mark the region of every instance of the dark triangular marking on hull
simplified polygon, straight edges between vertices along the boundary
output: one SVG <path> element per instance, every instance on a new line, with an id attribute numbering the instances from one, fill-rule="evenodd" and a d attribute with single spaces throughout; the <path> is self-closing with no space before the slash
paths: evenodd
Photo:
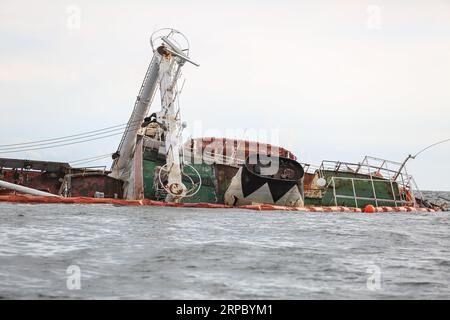
<path id="1" fill-rule="evenodd" d="M 281 167 L 285 167 L 296 171 L 296 176 L 295 180 L 282 179 L 278 178 L 274 178 L 274 176 L 262 176 L 258 171 L 253 173 L 254 168 L 250 169 L 248 166 L 249 159 L 248 157 L 245 164 L 242 168 L 241 177 L 241 185 L 244 199 L 259 189 L 265 184 L 267 183 L 274 204 L 278 201 L 292 189 L 295 185 L 301 197 L 302 193 L 301 187 L 299 184 L 304 174 L 303 168 L 296 161 L 289 159 L 279 158 Z"/>
<path id="2" fill-rule="evenodd" d="M 244 198 L 248 196 L 257 190 L 261 187 L 267 182 L 264 178 L 254 175 L 249 174 L 243 170 L 242 174 L 241 175 L 241 185 Z"/>
<path id="3" fill-rule="evenodd" d="M 250 173 L 244 167 L 244 169 L 241 175 L 241 185 L 244 198 L 250 195 L 257 190 L 267 183 L 274 203 L 275 203 L 294 187 L 297 183 L 293 181 L 279 180 L 269 179 Z"/>
<path id="4" fill-rule="evenodd" d="M 287 193 L 289 192 L 296 183 L 295 182 L 279 181 L 269 181 L 268 183 L 269 189 L 273 199 L 274 203 L 275 203 L 280 199 Z"/>

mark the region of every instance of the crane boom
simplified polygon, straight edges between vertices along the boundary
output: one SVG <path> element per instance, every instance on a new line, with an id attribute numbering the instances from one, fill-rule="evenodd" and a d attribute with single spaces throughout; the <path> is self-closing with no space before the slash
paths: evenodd
<path id="1" fill-rule="evenodd" d="M 130 171 L 130 164 L 133 158 L 137 134 L 145 116 L 147 115 L 150 107 L 151 101 L 156 91 L 159 77 L 159 66 L 161 59 L 161 55 L 156 51 L 155 51 L 144 78 L 139 94 L 136 99 L 135 105 L 132 113 L 130 117 L 125 131 L 123 135 L 114 159 L 111 176 L 121 180 L 127 181 L 131 172 Z"/>

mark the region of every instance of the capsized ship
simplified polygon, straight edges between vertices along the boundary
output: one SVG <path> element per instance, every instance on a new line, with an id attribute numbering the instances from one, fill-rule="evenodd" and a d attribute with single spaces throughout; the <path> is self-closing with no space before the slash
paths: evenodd
<path id="1" fill-rule="evenodd" d="M 214 137 L 198 137 L 182 142 L 182 133 L 186 125 L 181 119 L 181 112 L 178 99 L 180 92 L 178 82 L 185 64 L 200 66 L 189 57 L 189 43 L 184 35 L 173 29 L 160 29 L 151 36 L 153 55 L 125 130 L 116 152 L 112 154 L 113 162 L 110 171 L 90 170 L 86 168 L 73 168 L 68 164 L 12 159 L 0 159 L 0 189 L 33 194 L 33 190 L 68 197 L 78 196 L 120 198 L 132 200 L 147 199 L 180 203 L 205 203 L 238 206 L 253 204 L 268 204 L 292 207 L 315 206 L 342 206 L 362 208 L 368 205 L 395 207 L 403 206 L 422 207 L 438 207 L 425 201 L 421 195 L 413 192 L 418 189 L 413 178 L 406 170 L 406 162 L 400 163 L 367 156 L 360 162 L 354 163 L 335 161 L 324 161 L 317 166 L 300 162 L 296 155 L 282 147 L 253 141 Z M 160 110 L 150 110 L 158 89 L 160 100 Z M 25 174 L 27 179 L 20 179 Z"/>
<path id="2" fill-rule="evenodd" d="M 184 144 L 181 140 L 183 126 L 178 100 L 179 92 L 177 82 L 180 77 L 182 68 L 186 63 L 199 66 L 189 58 L 189 48 L 187 40 L 181 45 L 179 39 L 186 40 L 183 35 L 172 29 L 160 31 L 152 35 L 151 42 L 154 54 L 144 79 L 125 133 L 115 154 L 110 176 L 124 181 L 124 197 L 128 199 L 146 198 L 171 202 L 196 202 L 221 203 L 230 205 L 249 204 L 254 202 L 276 204 L 288 206 L 303 206 L 303 169 L 292 153 L 280 147 L 248 141 L 233 141 L 226 139 L 208 138 L 192 139 Z M 148 115 L 152 100 L 158 88 L 161 99 L 161 109 Z"/>

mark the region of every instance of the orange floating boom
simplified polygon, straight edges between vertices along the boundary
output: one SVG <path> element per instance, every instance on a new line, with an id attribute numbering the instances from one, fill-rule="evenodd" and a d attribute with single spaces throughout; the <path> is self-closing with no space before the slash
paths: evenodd
<path id="1" fill-rule="evenodd" d="M 109 204 L 127 206 L 161 206 L 174 207 L 197 208 L 208 208 L 212 209 L 221 208 L 230 208 L 245 209 L 261 211 L 284 211 L 307 212 L 334 212 L 353 213 L 368 212 L 357 208 L 338 206 L 340 207 L 293 207 L 265 204 L 258 204 L 246 205 L 234 207 L 221 204 L 199 203 L 180 203 L 157 201 L 145 199 L 141 200 L 128 200 L 107 198 L 73 197 L 58 197 L 42 196 L 20 195 L 8 195 L 6 196 L 0 196 L 0 202 L 15 203 L 40 204 Z M 388 209 L 387 207 L 374 207 L 374 212 L 436 212 L 436 210 L 427 208 L 403 207 L 393 207 Z"/>

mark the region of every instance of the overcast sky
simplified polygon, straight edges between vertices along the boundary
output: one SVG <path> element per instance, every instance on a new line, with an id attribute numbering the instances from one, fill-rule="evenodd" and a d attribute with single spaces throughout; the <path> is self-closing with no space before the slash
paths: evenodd
<path id="1" fill-rule="evenodd" d="M 242 131 L 263 130 L 278 136 L 280 144 L 294 152 L 302 162 L 317 163 L 324 159 L 359 162 L 366 154 L 398 161 L 436 141 L 450 138 L 450 1 L 219 1 L 10 1 L 0 0 L 0 145 L 63 136 L 125 123 L 128 119 L 151 56 L 149 37 L 154 30 L 164 27 L 173 27 L 183 32 L 191 42 L 191 57 L 202 66 L 184 65 L 185 86 L 180 100 L 183 117 L 192 133 L 194 126 L 203 128 L 202 135 L 241 137 Z M 450 142 L 431 149 L 409 163 L 408 168 L 422 189 L 450 190 Z M 52 149 L 0 155 L 6 157 L 68 161 L 114 152 L 121 137 L 117 136 L 95 142 Z M 274 142 L 271 137 L 259 136 L 263 142 Z M 159 110 L 159 103 L 154 103 L 152 110 Z"/>

